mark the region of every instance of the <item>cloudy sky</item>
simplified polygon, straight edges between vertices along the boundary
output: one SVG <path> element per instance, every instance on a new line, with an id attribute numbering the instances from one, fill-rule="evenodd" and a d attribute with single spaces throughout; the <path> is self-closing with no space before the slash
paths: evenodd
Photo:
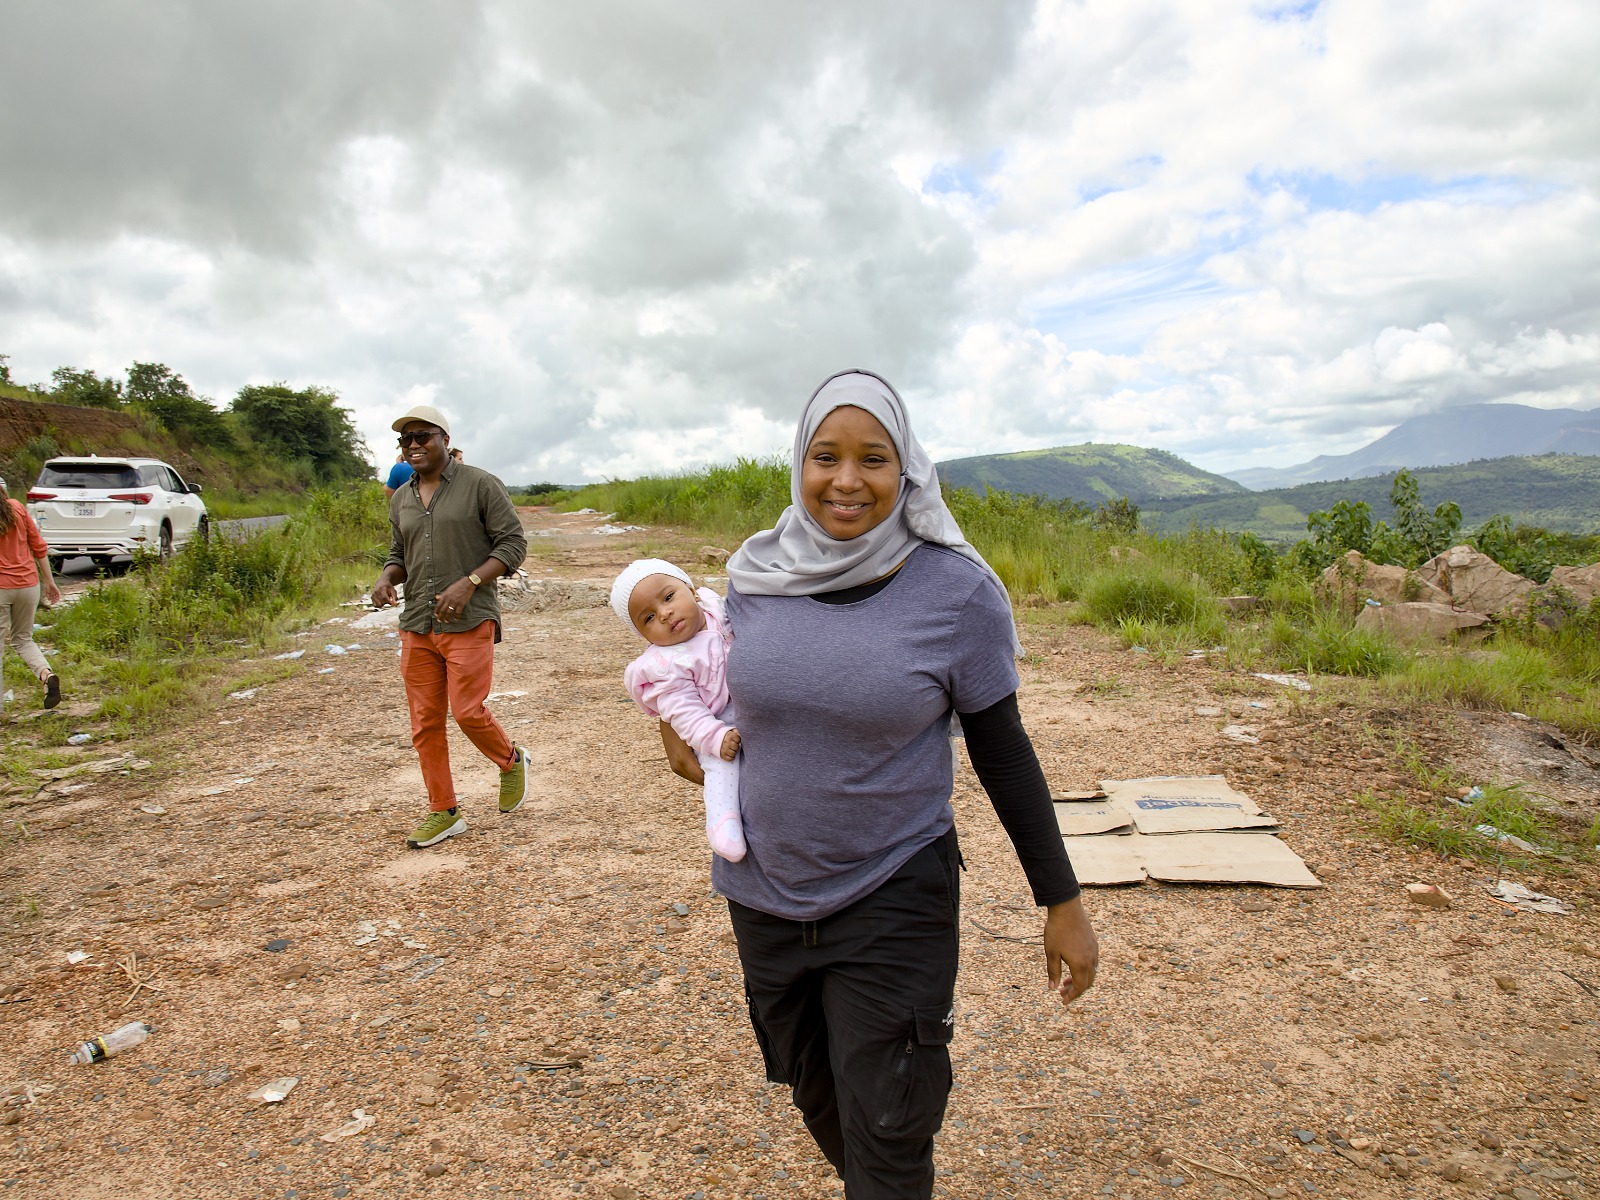
<path id="1" fill-rule="evenodd" d="M 281 380 L 336 388 L 385 462 L 393 414 L 416 401 L 442 406 L 470 460 L 517 482 L 629 476 L 786 449 L 800 403 L 828 372 L 867 365 L 897 383 L 936 458 L 1103 440 L 1165 448 L 1212 470 L 1288 464 L 1361 446 L 1409 415 L 1487 399 L 1586 409 L 1600 402 L 1600 9 L 1592 0 L 1309 0 L 1296 4 L 1121 0 L 778 4 L 755 0 L 339 0 L 267 0 L 246 4 L 18 0 L 0 12 L 0 348 L 24 383 L 65 365 L 122 375 L 133 360 L 164 361 L 222 404 L 243 384 Z"/>

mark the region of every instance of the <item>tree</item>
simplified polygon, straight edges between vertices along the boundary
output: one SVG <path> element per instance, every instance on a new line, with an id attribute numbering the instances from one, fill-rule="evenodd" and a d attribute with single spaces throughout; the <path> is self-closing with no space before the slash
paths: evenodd
<path id="1" fill-rule="evenodd" d="M 318 479 L 325 481 L 364 477 L 371 474 L 366 445 L 352 422 L 349 411 L 338 405 L 338 394 L 330 389 L 313 386 L 296 391 L 283 382 L 270 385 L 253 385 L 240 389 L 230 407 L 240 425 L 253 438 L 273 445 L 275 452 L 286 458 L 309 460 Z"/>
<path id="2" fill-rule="evenodd" d="M 1140 525 L 1140 507 L 1126 496 L 1102 502 L 1094 512 L 1092 520 L 1096 527 L 1118 533 L 1130 535 L 1137 533 Z"/>
<path id="3" fill-rule="evenodd" d="M 221 414 L 207 398 L 195 395 L 187 382 L 164 364 L 135 362 L 130 369 L 124 395 L 128 402 L 155 417 L 170 431 L 213 447 L 232 447 L 233 437 Z"/>
<path id="4" fill-rule="evenodd" d="M 109 377 L 102 379 L 92 370 L 80 370 L 69 367 L 59 367 L 52 371 L 53 390 L 52 399 L 64 404 L 111 409 L 121 409 L 125 403 L 123 383 Z"/>
<path id="5" fill-rule="evenodd" d="M 1395 512 L 1396 556 L 1404 566 L 1413 567 L 1448 548 L 1459 532 L 1462 518 L 1459 506 L 1453 502 L 1443 502 L 1430 513 L 1423 507 L 1417 482 L 1408 470 L 1402 468 L 1396 475 L 1391 487 L 1390 500 Z"/>

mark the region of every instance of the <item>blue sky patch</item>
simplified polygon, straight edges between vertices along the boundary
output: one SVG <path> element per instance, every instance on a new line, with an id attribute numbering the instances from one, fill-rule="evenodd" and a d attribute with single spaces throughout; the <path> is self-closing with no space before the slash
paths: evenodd
<path id="1" fill-rule="evenodd" d="M 1456 203 L 1515 205 L 1535 198 L 1539 191 L 1518 178 L 1471 175 L 1439 180 L 1415 174 L 1379 174 L 1353 179 L 1322 172 L 1303 171 L 1275 172 L 1254 171 L 1248 178 L 1253 189 L 1262 194 L 1281 189 L 1303 200 L 1311 209 L 1370 213 L 1388 204 L 1420 200 L 1435 200 Z"/>
<path id="2" fill-rule="evenodd" d="M 1272 23 L 1309 20 L 1319 9 L 1322 0 L 1291 0 L 1291 2 L 1261 5 L 1252 11 L 1263 20 Z"/>
<path id="3" fill-rule="evenodd" d="M 970 158 L 949 163 L 942 163 L 934 167 L 923 180 L 922 188 L 925 193 L 940 195 L 963 194 L 981 200 L 984 195 L 983 179 L 997 171 L 1001 161 L 1001 151 L 997 149 L 980 158 Z"/>
<path id="4" fill-rule="evenodd" d="M 1034 328 L 1057 337 L 1071 350 L 1094 349 L 1109 354 L 1138 354 L 1152 331 L 1163 322 L 1232 291 L 1203 270 L 1203 264 L 1219 250 L 1213 243 L 1188 255 L 1130 263 L 1081 277 L 1070 286 L 1027 307 L 1023 315 Z"/>

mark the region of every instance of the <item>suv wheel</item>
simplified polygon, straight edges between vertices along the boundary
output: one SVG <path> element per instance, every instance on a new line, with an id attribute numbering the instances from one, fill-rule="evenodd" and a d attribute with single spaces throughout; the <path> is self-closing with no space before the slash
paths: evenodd
<path id="1" fill-rule="evenodd" d="M 204 544 L 209 542 L 211 527 L 209 516 L 202 516 L 199 521 L 197 527 L 197 536 L 199 541 Z"/>
<path id="2" fill-rule="evenodd" d="M 159 557 L 163 560 L 171 558 L 173 551 L 173 535 L 170 525 L 164 522 L 160 527 L 159 538 Z"/>

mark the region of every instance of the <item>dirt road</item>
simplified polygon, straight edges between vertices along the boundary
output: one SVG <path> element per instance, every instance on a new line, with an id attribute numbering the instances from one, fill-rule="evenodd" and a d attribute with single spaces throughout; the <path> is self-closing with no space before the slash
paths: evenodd
<path id="1" fill-rule="evenodd" d="M 596 517 L 530 513 L 532 605 L 507 614 L 492 706 L 533 758 L 532 796 L 513 817 L 494 811 L 495 774 L 459 736 L 451 742 L 470 832 L 431 851 L 407 852 L 402 839 L 425 809 L 393 646 L 383 628 L 314 627 L 296 673 L 222 705 L 204 727 L 124 749 L 143 761 L 8 789 L 0 933 L 0 1009 L 8 1017 L 10 1093 L 0 1114 L 0 1184 L 30 1198 L 352 1196 L 835 1197 L 841 1194 L 780 1089 L 763 1082 L 723 905 L 711 893 L 696 790 L 666 773 L 652 726 L 626 700 L 620 672 L 637 647 L 602 600 L 614 570 L 641 551 L 696 562 L 700 543 L 659 530 L 599 537 Z M 1357 722 L 1321 682 L 1309 698 L 1200 660 L 1168 667 L 1035 609 L 1025 613 L 1024 715 L 1055 787 L 1082 788 L 1101 778 L 1220 771 L 1284 822 L 1285 837 L 1327 884 L 1319 891 L 1145 885 L 1090 894 L 1104 952 L 1099 986 L 1065 1013 L 1046 997 L 1034 912 L 1013 854 L 968 769 L 954 795 L 967 864 L 953 1100 L 939 1145 L 937 1195 L 953 1198 L 1080 1196 L 1584 1196 L 1595 1190 L 1600 988 L 1595 866 L 1521 881 L 1579 903 L 1574 917 L 1515 914 L 1485 895 L 1485 871 L 1375 841 L 1350 800 L 1361 788 L 1402 785 L 1393 737 L 1484 777 L 1533 778 L 1575 813 L 1595 803 L 1595 780 L 1551 762 L 1512 720 L 1376 712 Z M 69 1066 L 65 1056 L 81 1039 L 137 1018 L 154 1026 L 146 1045 L 98 1066 Z M 1200 706 L 1257 714 L 1273 736 L 1255 747 L 1226 742 Z M 1405 883 L 1439 882 L 1458 899 L 1447 912 L 1408 905 Z M 249 1098 L 277 1076 L 299 1080 L 281 1104 Z M 339 1137 L 356 1109 L 376 1121 Z"/>

